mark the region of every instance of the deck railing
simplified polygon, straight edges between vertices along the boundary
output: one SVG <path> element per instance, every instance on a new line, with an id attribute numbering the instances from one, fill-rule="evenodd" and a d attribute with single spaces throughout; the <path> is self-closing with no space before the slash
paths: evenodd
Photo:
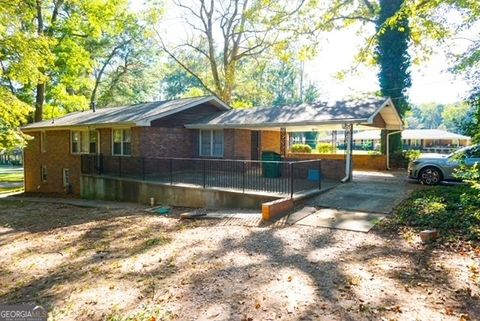
<path id="1" fill-rule="evenodd" d="M 113 177 L 137 179 L 172 184 L 191 184 L 204 188 L 211 187 L 236 190 L 244 192 L 263 192 L 288 195 L 292 197 L 297 192 L 321 188 L 321 160 L 283 161 L 226 160 L 222 159 L 182 158 L 152 158 L 96 155 L 82 155 L 81 164 L 82 174 L 101 175 Z"/>

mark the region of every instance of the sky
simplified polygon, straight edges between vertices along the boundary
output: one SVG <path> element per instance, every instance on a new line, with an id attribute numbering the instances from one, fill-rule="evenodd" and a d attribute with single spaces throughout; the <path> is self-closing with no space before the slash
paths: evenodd
<path id="1" fill-rule="evenodd" d="M 340 31 L 333 31 L 321 46 L 319 55 L 304 66 L 308 79 L 315 81 L 320 85 L 321 92 L 334 99 L 341 99 L 346 94 L 377 91 L 379 87 L 377 77 L 378 69 L 362 66 L 358 67 L 359 71 L 354 75 L 350 75 L 340 81 L 335 76 L 338 72 L 356 65 L 354 58 L 363 44 L 363 39 L 356 35 L 354 28 Z M 440 103 L 451 103 L 461 100 L 468 92 L 469 87 L 465 81 L 448 71 L 450 66 L 444 48 L 437 48 L 436 52 L 432 55 L 428 61 L 419 66 L 411 67 L 412 86 L 408 93 L 411 103 L 418 104 L 433 102 Z M 460 43 L 453 45 L 459 52 L 466 44 L 459 40 Z"/>
<path id="2" fill-rule="evenodd" d="M 320 96 L 322 100 L 339 100 L 362 93 L 369 93 L 378 91 L 377 69 L 360 65 L 355 74 L 350 74 L 340 81 L 336 76 L 337 73 L 348 69 L 356 65 L 354 58 L 363 44 L 364 39 L 356 34 L 355 27 L 342 30 L 333 31 L 328 34 L 323 35 L 318 54 L 314 59 L 305 63 L 305 80 L 313 82 L 320 88 Z M 412 85 L 408 93 L 410 101 L 414 104 L 430 103 L 430 102 L 447 104 L 459 101 L 467 95 L 469 87 L 464 80 L 448 71 L 449 66 L 445 48 L 437 48 L 428 61 L 419 66 L 413 66 L 411 69 Z M 162 30 L 175 37 L 185 36 L 186 28 L 175 18 L 179 15 L 172 6 L 167 4 L 166 13 L 163 22 L 167 21 L 168 28 Z M 449 49 L 458 53 L 465 49 L 468 44 L 464 39 L 451 42 Z M 132 9 L 139 10 L 145 0 L 130 0 Z"/>

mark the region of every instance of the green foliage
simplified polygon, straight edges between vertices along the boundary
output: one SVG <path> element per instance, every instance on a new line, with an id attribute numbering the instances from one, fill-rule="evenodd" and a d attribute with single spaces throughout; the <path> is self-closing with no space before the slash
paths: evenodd
<path id="1" fill-rule="evenodd" d="M 188 72 L 181 68 L 175 63 L 171 64 L 171 63 L 166 66 L 167 69 L 161 83 L 162 87 L 162 93 L 166 99 L 176 99 L 188 96 L 192 89 L 199 89 L 204 95 L 204 90 L 202 87 L 200 82 Z"/>
<path id="2" fill-rule="evenodd" d="M 292 153 L 310 153 L 312 152 L 312 148 L 309 145 L 305 144 L 293 144 L 290 149 Z"/>
<path id="3" fill-rule="evenodd" d="M 471 127 L 474 120 L 473 115 L 474 109 L 468 104 L 464 102 L 459 103 L 445 105 L 432 103 L 423 104 L 416 106 L 412 106 L 412 109 L 406 113 L 406 122 L 409 128 L 421 128 L 432 129 L 441 128 L 458 134 L 469 135 L 471 134 L 469 128 Z"/>
<path id="4" fill-rule="evenodd" d="M 448 130 L 455 133 L 466 135 L 470 136 L 472 134 L 470 130 L 473 124 L 474 120 L 474 108 L 470 105 L 464 102 L 465 103 L 452 104 L 446 105 L 442 113 L 442 122 L 444 127 Z"/>
<path id="5" fill-rule="evenodd" d="M 17 148 L 23 146 L 26 137 L 19 131 L 19 126 L 26 123 L 28 114 L 34 109 L 20 100 L 11 93 L 5 88 L 0 87 L 0 152 L 6 150 L 12 150 Z"/>
<path id="6" fill-rule="evenodd" d="M 156 22 L 147 14 L 138 15 L 130 12 L 128 0 L 106 1 L 102 0 L 36 1 L 11 0 L 0 3 L 0 105 L 1 113 L 0 132 L 1 148 L 21 147 L 25 139 L 18 131 L 18 126 L 32 120 L 32 107 L 35 106 L 35 120 L 56 117 L 77 110 L 89 109 L 92 101 L 99 95 L 100 105 L 107 105 L 107 102 L 134 102 L 145 100 L 146 94 L 153 87 L 148 79 L 146 70 L 151 71 L 153 54 L 144 48 L 152 48 L 148 42 L 151 32 L 149 25 Z"/>
<path id="7" fill-rule="evenodd" d="M 459 167 L 455 169 L 455 174 L 454 172 L 455 177 L 470 185 L 472 188 L 476 190 L 478 194 L 476 194 L 480 197 L 480 163 L 476 163 L 472 166 L 468 166 L 464 164 L 463 164 Z M 477 200 L 480 202 L 480 198 Z"/>
<path id="8" fill-rule="evenodd" d="M 336 151 L 334 146 L 331 145 L 333 144 L 327 143 L 319 143 L 316 148 L 317 148 L 318 153 L 323 154 L 334 154 Z"/>
<path id="9" fill-rule="evenodd" d="M 480 200 L 478 191 L 469 186 L 461 185 L 456 186 L 438 186 L 413 192 L 411 196 L 398 207 L 394 216 L 386 222 L 387 226 L 394 228 L 409 227 L 417 231 L 425 229 L 435 229 L 439 230 L 440 237 L 446 239 L 464 237 L 470 239 L 480 240 Z"/>
<path id="10" fill-rule="evenodd" d="M 420 158 L 421 154 L 422 153 L 418 150 L 409 150 L 404 152 L 405 157 L 410 163 L 410 161 L 414 161 Z"/>

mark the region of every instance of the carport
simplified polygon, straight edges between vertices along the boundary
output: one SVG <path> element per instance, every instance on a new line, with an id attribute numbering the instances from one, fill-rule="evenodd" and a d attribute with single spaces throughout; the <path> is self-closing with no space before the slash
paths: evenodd
<path id="1" fill-rule="evenodd" d="M 259 107 L 250 109 L 230 110 L 212 118 L 206 119 L 200 122 L 186 125 L 188 129 L 246 129 L 254 131 L 272 131 L 279 132 L 280 153 L 286 158 L 287 155 L 289 133 L 313 131 L 332 131 L 341 130 L 345 132 L 346 149 L 345 154 L 345 176 L 342 181 L 344 182 L 352 180 L 353 160 L 353 131 L 376 128 L 385 131 L 386 136 L 397 133 L 403 129 L 403 122 L 390 98 L 380 97 L 342 101 L 320 102 L 313 104 L 303 104 L 291 106 L 263 108 Z M 387 168 L 389 157 L 387 144 Z M 314 158 L 315 154 L 310 156 Z M 318 158 L 322 158 L 321 154 Z"/>

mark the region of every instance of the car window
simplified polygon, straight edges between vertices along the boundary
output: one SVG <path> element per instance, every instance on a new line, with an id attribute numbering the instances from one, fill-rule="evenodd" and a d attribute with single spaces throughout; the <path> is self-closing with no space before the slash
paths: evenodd
<path id="1" fill-rule="evenodd" d="M 448 155 L 447 157 L 452 160 L 460 161 L 468 157 L 470 150 L 470 148 L 466 147 L 464 147 Z"/>

